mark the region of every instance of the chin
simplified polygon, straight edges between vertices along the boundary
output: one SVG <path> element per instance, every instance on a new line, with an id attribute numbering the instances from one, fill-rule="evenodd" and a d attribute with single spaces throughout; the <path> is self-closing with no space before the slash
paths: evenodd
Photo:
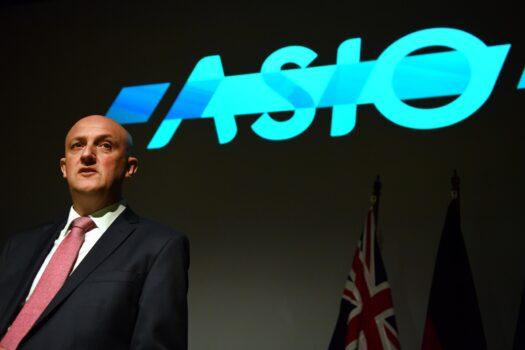
<path id="1" fill-rule="evenodd" d="M 102 192 L 100 188 L 74 188 L 71 190 L 79 194 L 90 195 L 94 195 Z"/>
<path id="2" fill-rule="evenodd" d="M 83 183 L 77 184 L 79 183 L 75 184 L 70 184 L 70 189 L 75 192 L 85 194 L 98 193 L 104 188 L 98 184 L 90 183 Z"/>

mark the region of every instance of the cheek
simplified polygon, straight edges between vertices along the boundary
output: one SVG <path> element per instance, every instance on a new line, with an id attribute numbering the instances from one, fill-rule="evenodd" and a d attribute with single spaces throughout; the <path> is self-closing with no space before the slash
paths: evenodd
<path id="1" fill-rule="evenodd" d="M 103 159 L 100 163 L 101 167 L 103 170 L 104 175 L 107 177 L 111 177 L 116 178 L 121 176 L 124 170 L 124 166 L 123 162 L 118 159 Z"/>
<path id="2" fill-rule="evenodd" d="M 76 167 L 75 164 L 75 159 L 72 158 L 67 156 L 65 164 L 65 169 L 64 169 L 67 176 L 72 176 L 75 172 Z"/>

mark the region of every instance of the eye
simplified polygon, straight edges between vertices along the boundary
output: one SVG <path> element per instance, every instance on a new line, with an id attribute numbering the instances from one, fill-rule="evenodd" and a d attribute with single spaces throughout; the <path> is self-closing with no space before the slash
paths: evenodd
<path id="1" fill-rule="evenodd" d="M 71 145 L 71 149 L 77 149 L 82 147 L 82 144 L 79 142 L 75 142 Z"/>
<path id="2" fill-rule="evenodd" d="M 101 147 L 106 150 L 111 150 L 112 148 L 112 144 L 109 142 L 104 142 L 100 144 L 100 148 Z"/>

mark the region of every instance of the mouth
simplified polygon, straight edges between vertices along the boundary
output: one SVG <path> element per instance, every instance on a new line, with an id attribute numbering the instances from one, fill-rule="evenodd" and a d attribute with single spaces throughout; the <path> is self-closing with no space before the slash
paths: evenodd
<path id="1" fill-rule="evenodd" d="M 81 167 L 78 172 L 80 175 L 87 176 L 97 173 L 97 172 L 94 168 L 86 167 Z"/>

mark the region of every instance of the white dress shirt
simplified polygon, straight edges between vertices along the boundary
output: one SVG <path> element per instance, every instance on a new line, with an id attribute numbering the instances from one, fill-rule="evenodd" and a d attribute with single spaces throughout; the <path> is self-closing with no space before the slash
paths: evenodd
<path id="1" fill-rule="evenodd" d="M 90 215 L 89 216 L 97 226 L 85 234 L 85 239 L 79 251 L 79 253 L 71 272 L 72 273 L 93 247 L 103 234 L 115 220 L 126 208 L 125 203 L 121 201 L 100 210 Z M 53 246 L 33 281 L 30 291 L 26 298 L 26 302 L 32 294 L 51 258 L 63 240 L 71 231 L 69 227 L 72 221 L 81 216 L 71 207 L 66 224 L 55 241 Z"/>

